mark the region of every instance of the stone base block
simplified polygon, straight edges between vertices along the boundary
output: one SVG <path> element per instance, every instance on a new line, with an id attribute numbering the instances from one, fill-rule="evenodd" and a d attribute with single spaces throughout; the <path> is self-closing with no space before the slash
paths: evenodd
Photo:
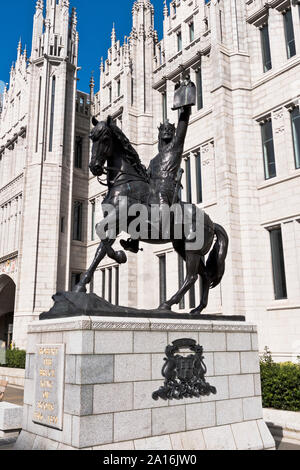
<path id="1" fill-rule="evenodd" d="M 35 322 L 29 326 L 24 401 L 23 430 L 16 443 L 15 449 L 31 449 L 156 450 L 274 449 L 276 445 L 262 417 L 259 362 L 257 347 L 257 331 L 254 325 L 241 322 L 195 320 L 95 317 L 79 317 L 66 319 Z M 203 347 L 204 363 L 207 370 L 205 379 L 217 393 L 193 398 L 154 400 L 152 394 L 165 384 L 162 374 L 166 347 L 179 339 L 191 339 Z"/>

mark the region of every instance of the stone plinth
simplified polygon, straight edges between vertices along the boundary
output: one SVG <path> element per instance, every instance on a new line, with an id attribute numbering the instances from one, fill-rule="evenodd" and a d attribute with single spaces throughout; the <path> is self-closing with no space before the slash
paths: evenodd
<path id="1" fill-rule="evenodd" d="M 0 402 L 0 439 L 5 439 L 18 436 L 21 428 L 22 428 L 22 407 L 6 402 Z"/>
<path id="2" fill-rule="evenodd" d="M 257 328 L 251 324 L 240 322 L 208 321 L 97 317 L 75 318 L 34 322 L 29 327 L 24 402 L 23 429 L 16 445 L 16 449 L 151 449 L 155 450 L 236 449 L 271 449 L 275 447 L 274 441 L 263 420 L 262 411 L 257 338 Z M 206 381 L 218 391 L 215 395 L 166 401 L 153 399 L 151 394 L 163 385 L 162 369 L 167 345 L 180 338 L 195 339 L 204 349 L 204 362 L 207 368 Z M 57 351 L 64 350 L 64 359 L 57 362 L 51 360 L 57 346 Z M 63 394 L 51 394 L 52 379 L 56 391 L 63 385 Z M 64 368 L 64 374 L 56 377 L 55 363 Z M 40 397 L 40 384 L 46 393 L 43 401 Z M 47 358 L 44 368 L 40 366 L 43 353 Z M 54 410 L 62 410 L 60 424 Z M 42 424 L 37 424 L 38 418 L 37 410 L 40 410 Z"/>

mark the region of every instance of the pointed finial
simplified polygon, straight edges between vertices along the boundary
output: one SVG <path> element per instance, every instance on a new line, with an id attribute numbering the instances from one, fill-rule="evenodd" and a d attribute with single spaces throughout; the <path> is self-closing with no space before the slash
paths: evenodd
<path id="1" fill-rule="evenodd" d="M 44 9 L 44 5 L 43 0 L 37 0 L 36 5 L 36 10 L 42 10 Z"/>
<path id="2" fill-rule="evenodd" d="M 102 73 L 104 70 L 104 68 L 103 57 L 101 57 L 100 69 Z"/>
<path id="3" fill-rule="evenodd" d="M 91 72 L 90 84 L 90 88 L 93 89 L 95 85 L 94 76 L 94 71 Z"/>
<path id="4" fill-rule="evenodd" d="M 18 44 L 17 53 L 18 51 L 17 55 L 19 59 L 20 58 L 22 51 L 22 46 L 21 37 Z"/>
<path id="5" fill-rule="evenodd" d="M 75 7 L 72 8 L 72 13 L 71 20 L 73 25 L 76 26 L 77 24 L 77 11 Z"/>
<path id="6" fill-rule="evenodd" d="M 164 12 L 164 17 L 167 17 L 168 15 L 168 9 L 167 2 L 168 1 L 164 0 L 164 7 L 163 14 Z"/>
<path id="7" fill-rule="evenodd" d="M 115 23 L 113 23 L 113 25 L 111 37 L 113 44 L 116 40 L 116 34 L 115 27 Z"/>

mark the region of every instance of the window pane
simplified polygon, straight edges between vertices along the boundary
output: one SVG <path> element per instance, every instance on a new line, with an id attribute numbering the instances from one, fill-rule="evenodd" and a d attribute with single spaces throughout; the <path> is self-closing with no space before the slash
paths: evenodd
<path id="1" fill-rule="evenodd" d="M 93 200 L 92 204 L 91 225 L 91 240 L 94 241 L 95 239 L 95 219 L 96 205 L 94 201 Z"/>
<path id="2" fill-rule="evenodd" d="M 108 289 L 108 302 L 112 303 L 112 268 L 109 268 L 108 271 L 108 282 L 109 280 Z"/>
<path id="3" fill-rule="evenodd" d="M 53 144 L 53 136 L 54 120 L 55 100 L 55 93 L 56 83 L 56 79 L 57 78 L 53 77 L 52 82 L 51 101 L 51 106 L 50 123 L 49 142 L 49 152 L 52 152 Z"/>
<path id="4" fill-rule="evenodd" d="M 82 137 L 78 136 L 76 137 L 75 148 L 75 168 L 82 169 Z"/>
<path id="5" fill-rule="evenodd" d="M 180 289 L 182 286 L 184 282 L 184 266 L 182 257 L 178 255 L 178 288 Z M 184 295 L 179 304 L 179 308 L 181 309 L 185 309 L 185 300 Z"/>
<path id="6" fill-rule="evenodd" d="M 74 288 L 80 281 L 82 273 L 72 273 L 71 282 L 71 289 L 73 290 Z"/>
<path id="7" fill-rule="evenodd" d="M 276 171 L 275 156 L 273 138 L 272 123 L 273 122 L 269 121 L 261 125 L 262 138 L 263 152 L 264 159 L 265 179 L 269 179 L 276 176 Z"/>
<path id="8" fill-rule="evenodd" d="M 82 208 L 83 206 L 81 202 L 76 201 L 74 202 L 73 217 L 73 240 L 80 241 L 82 241 Z"/>
<path id="9" fill-rule="evenodd" d="M 189 157 L 186 161 L 186 166 L 185 170 L 186 176 L 186 197 L 187 201 L 185 202 L 191 203 L 192 201 L 191 182 L 191 170 L 190 163 L 190 159 Z"/>
<path id="10" fill-rule="evenodd" d="M 189 26 L 190 37 L 190 41 L 191 43 L 194 39 L 194 23 L 192 22 Z"/>
<path id="11" fill-rule="evenodd" d="M 196 157 L 196 174 L 197 194 L 197 204 L 199 204 L 203 202 L 202 187 L 202 173 L 201 160 L 201 156 L 200 151 Z"/>
<path id="12" fill-rule="evenodd" d="M 264 72 L 266 72 L 272 68 L 271 53 L 270 47 L 269 34 L 268 25 L 266 25 L 260 30 L 261 32 L 261 38 L 262 50 L 263 60 Z"/>
<path id="13" fill-rule="evenodd" d="M 196 72 L 196 79 L 197 97 L 197 109 L 199 110 L 203 108 L 203 96 L 202 77 L 202 71 L 201 69 Z"/>
<path id="14" fill-rule="evenodd" d="M 115 305 L 119 306 L 119 266 L 117 266 L 113 269 L 115 269 Z"/>
<path id="15" fill-rule="evenodd" d="M 166 92 L 163 92 L 162 95 L 162 108 L 163 122 L 167 120 L 167 96 Z"/>
<path id="16" fill-rule="evenodd" d="M 106 289 L 106 272 L 104 268 L 102 271 L 102 298 L 105 299 Z"/>
<path id="17" fill-rule="evenodd" d="M 270 230 L 270 237 L 271 245 L 272 261 L 273 277 L 275 297 L 276 300 L 283 299 L 287 298 L 286 282 L 284 260 L 281 227 L 276 229 Z"/>
<path id="18" fill-rule="evenodd" d="M 159 271 L 160 289 L 160 303 L 162 303 L 166 301 L 166 255 L 163 255 L 159 256 Z"/>
<path id="19" fill-rule="evenodd" d="M 291 10 L 289 10 L 283 15 L 284 17 L 285 35 L 286 39 L 287 55 L 288 58 L 290 58 L 296 54 L 295 40 L 294 33 L 293 23 Z"/>
<path id="20" fill-rule="evenodd" d="M 177 44 L 178 52 L 182 50 L 182 36 L 181 32 L 177 34 Z"/>
<path id="21" fill-rule="evenodd" d="M 296 108 L 292 111 L 291 116 L 292 121 L 293 141 L 294 145 L 295 163 L 296 169 L 300 169 L 300 115 L 299 108 Z"/>
<path id="22" fill-rule="evenodd" d="M 195 299 L 195 283 L 191 288 L 189 292 L 189 299 L 190 307 L 191 309 L 195 308 L 196 304 Z"/>

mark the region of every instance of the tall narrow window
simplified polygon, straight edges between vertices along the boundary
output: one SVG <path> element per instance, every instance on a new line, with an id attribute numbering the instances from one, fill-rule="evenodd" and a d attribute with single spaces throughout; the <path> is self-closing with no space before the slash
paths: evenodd
<path id="1" fill-rule="evenodd" d="M 196 156 L 195 162 L 196 166 L 196 176 L 197 196 L 197 204 L 199 204 L 203 202 L 202 182 L 202 170 L 201 159 L 201 155 L 200 151 L 199 151 Z"/>
<path id="2" fill-rule="evenodd" d="M 164 123 L 167 119 L 167 94 L 165 90 L 162 94 L 162 113 L 163 121 Z"/>
<path id="3" fill-rule="evenodd" d="M 55 100 L 55 96 L 56 80 L 55 75 L 52 80 L 52 85 L 51 100 L 51 104 L 50 123 L 49 142 L 49 152 L 52 152 L 53 144 L 53 134 L 54 120 Z"/>
<path id="4" fill-rule="evenodd" d="M 261 39 L 262 52 L 263 64 L 264 72 L 265 72 L 269 71 L 272 67 L 271 53 L 269 35 L 269 31 L 268 24 L 266 24 L 260 29 Z"/>
<path id="5" fill-rule="evenodd" d="M 182 49 L 182 35 L 181 31 L 177 33 L 177 49 L 179 53 Z"/>
<path id="6" fill-rule="evenodd" d="M 134 79 L 135 78 L 131 77 L 131 107 L 134 103 Z"/>
<path id="7" fill-rule="evenodd" d="M 119 266 L 115 266 L 114 268 L 115 272 L 115 305 L 119 306 Z"/>
<path id="8" fill-rule="evenodd" d="M 106 272 L 104 268 L 102 271 L 102 298 L 105 299 L 106 293 Z"/>
<path id="9" fill-rule="evenodd" d="M 199 110 L 203 108 L 203 91 L 202 76 L 202 72 L 201 68 L 196 71 L 196 79 L 197 97 L 197 109 Z"/>
<path id="10" fill-rule="evenodd" d="M 39 83 L 38 101 L 37 117 L 37 121 L 36 138 L 36 147 L 35 151 L 38 152 L 39 138 L 39 133 L 40 115 L 40 111 L 41 93 L 41 89 L 42 79 L 40 76 Z"/>
<path id="11" fill-rule="evenodd" d="M 121 93 L 121 83 L 120 78 L 117 82 L 117 96 L 120 97 Z"/>
<path id="12" fill-rule="evenodd" d="M 194 41 L 195 36 L 194 31 L 194 22 L 191 22 L 189 25 L 189 32 L 190 42 Z"/>
<path id="13" fill-rule="evenodd" d="M 195 292 L 195 284 L 192 284 L 194 285 L 190 288 L 189 293 L 189 303 L 190 305 L 189 304 L 190 309 L 192 309 L 196 307 Z"/>
<path id="14" fill-rule="evenodd" d="M 283 14 L 284 20 L 285 35 L 286 41 L 287 55 L 288 59 L 296 55 L 296 49 L 294 31 L 292 15 L 291 9 L 288 9 L 284 15 Z"/>
<path id="15" fill-rule="evenodd" d="M 78 241 L 82 241 L 82 223 L 83 207 L 83 203 L 78 201 L 74 201 L 73 214 L 73 240 Z"/>
<path id="16" fill-rule="evenodd" d="M 94 241 L 95 239 L 95 220 L 96 206 L 95 201 L 92 201 L 91 206 L 91 240 Z"/>
<path id="17" fill-rule="evenodd" d="M 80 169 L 82 169 L 82 157 L 83 141 L 82 137 L 78 136 L 76 137 L 75 146 L 75 160 L 74 165 L 75 163 L 75 168 Z"/>
<path id="18" fill-rule="evenodd" d="M 276 300 L 283 299 L 287 298 L 286 280 L 285 273 L 284 258 L 281 227 L 269 230 L 270 236 L 271 248 L 272 260 L 273 278 L 275 298 Z"/>
<path id="19" fill-rule="evenodd" d="M 160 302 L 161 304 L 165 302 L 166 300 L 166 256 L 165 254 L 158 256 L 159 260 L 159 275 L 160 295 Z"/>
<path id="20" fill-rule="evenodd" d="M 273 121 L 269 120 L 261 124 L 261 125 L 263 152 L 264 161 L 265 179 L 269 179 L 276 176 L 276 170 L 275 157 L 272 126 L 272 122 Z"/>
<path id="21" fill-rule="evenodd" d="M 71 280 L 71 289 L 73 290 L 75 286 L 79 283 L 82 275 L 82 273 L 72 273 Z"/>
<path id="22" fill-rule="evenodd" d="M 109 268 L 108 271 L 108 302 L 112 303 L 112 268 Z"/>
<path id="23" fill-rule="evenodd" d="M 112 101 L 112 86 L 109 86 L 109 103 L 113 102 Z"/>
<path id="24" fill-rule="evenodd" d="M 191 171 L 190 158 L 188 158 L 185 163 L 186 182 L 186 197 L 187 201 L 185 202 L 191 203 L 192 201 L 191 181 Z"/>
<path id="25" fill-rule="evenodd" d="M 184 266 L 183 259 L 182 257 L 178 255 L 178 285 L 179 289 L 181 288 L 184 282 Z M 185 300 L 184 295 L 179 304 L 179 308 L 181 309 L 185 309 Z"/>
<path id="26" fill-rule="evenodd" d="M 299 107 L 296 108 L 295 107 L 291 113 L 293 140 L 294 147 L 295 163 L 296 169 L 300 169 L 300 116 Z"/>

